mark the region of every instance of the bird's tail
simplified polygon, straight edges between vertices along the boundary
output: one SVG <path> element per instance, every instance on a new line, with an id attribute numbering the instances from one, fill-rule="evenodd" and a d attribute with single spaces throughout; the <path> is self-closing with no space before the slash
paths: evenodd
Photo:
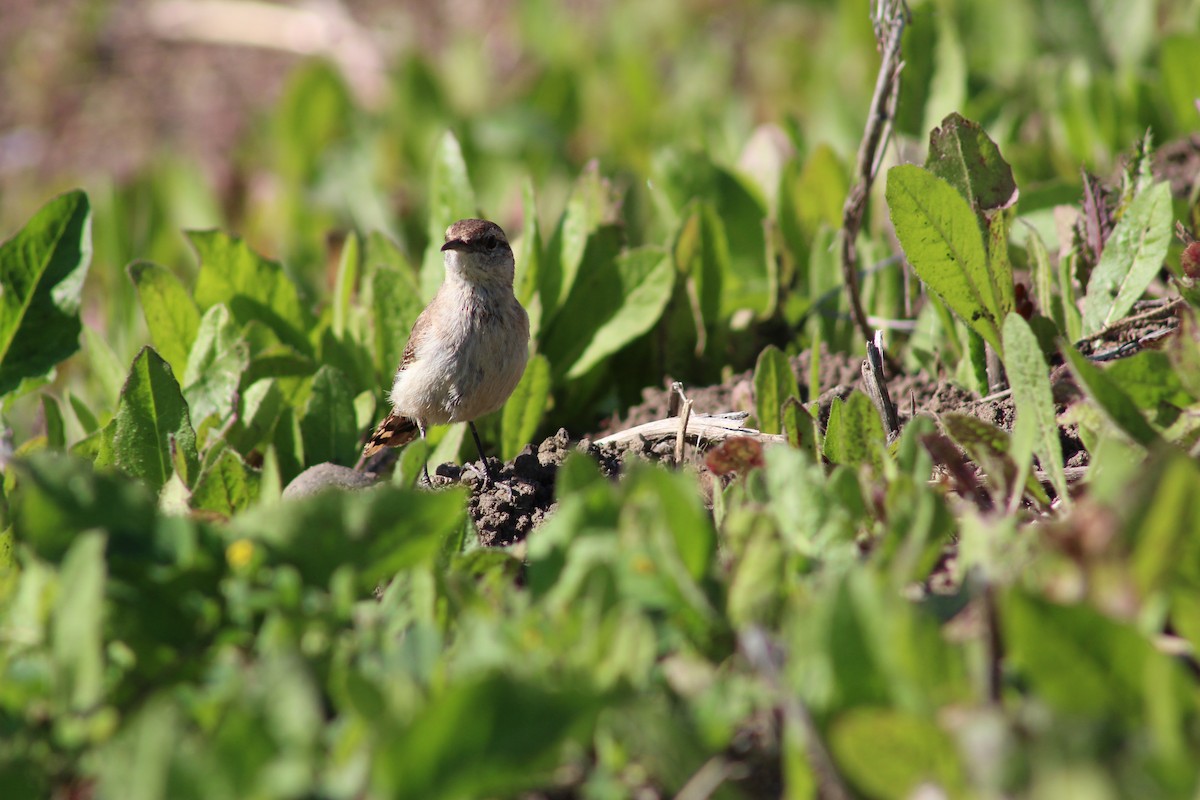
<path id="1" fill-rule="evenodd" d="M 420 430 L 415 420 L 409 417 L 397 415 L 393 411 L 378 426 L 366 443 L 356 469 L 367 463 L 370 458 L 385 448 L 402 446 L 416 438 L 420 434 Z"/>

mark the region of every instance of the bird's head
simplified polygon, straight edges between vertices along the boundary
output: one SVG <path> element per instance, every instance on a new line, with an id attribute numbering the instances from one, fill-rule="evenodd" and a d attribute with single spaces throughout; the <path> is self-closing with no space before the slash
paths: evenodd
<path id="1" fill-rule="evenodd" d="M 512 287 L 515 265 L 513 253 L 503 230 L 496 223 L 481 219 L 463 219 L 452 224 L 446 231 L 444 245 L 440 248 L 444 252 L 447 272 L 471 283 L 487 285 L 498 284 Z"/>

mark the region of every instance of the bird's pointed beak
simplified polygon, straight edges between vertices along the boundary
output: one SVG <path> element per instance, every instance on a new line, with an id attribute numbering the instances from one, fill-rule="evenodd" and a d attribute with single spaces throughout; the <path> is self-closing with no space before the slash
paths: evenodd
<path id="1" fill-rule="evenodd" d="M 461 250 L 466 248 L 467 246 L 466 242 L 460 239 L 454 239 L 448 241 L 441 247 L 441 251 L 456 250 Z"/>

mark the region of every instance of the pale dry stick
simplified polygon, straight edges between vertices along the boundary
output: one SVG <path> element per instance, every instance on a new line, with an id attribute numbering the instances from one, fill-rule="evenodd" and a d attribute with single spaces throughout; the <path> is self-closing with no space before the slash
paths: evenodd
<path id="1" fill-rule="evenodd" d="M 744 412 L 731 412 L 723 414 L 693 414 L 687 423 L 685 436 L 697 443 L 704 441 L 719 441 L 736 436 L 744 436 L 754 438 L 764 443 L 786 442 L 786 437 L 780 434 L 766 434 L 756 429 L 745 427 L 745 421 L 749 415 Z M 625 447 L 634 442 L 661 441 L 675 441 L 679 431 L 679 418 L 667 418 L 649 422 L 611 434 L 593 442 L 598 446 L 609 445 Z"/>
<path id="2" fill-rule="evenodd" d="M 841 261 L 844 282 L 849 296 L 852 317 L 864 338 L 871 339 L 872 331 L 861 301 L 857 271 L 858 257 L 856 243 L 870 190 L 877 176 L 891 131 L 899 92 L 899 76 L 904 64 L 901 58 L 901 39 L 908 17 L 908 10 L 904 0 L 878 0 L 873 11 L 873 23 L 882 57 L 863 137 L 858 150 L 856 172 L 857 182 L 847 196 L 843 209 Z"/>
<path id="3" fill-rule="evenodd" d="M 678 413 L 680 422 L 676 438 L 674 457 L 676 467 L 683 462 L 686 439 L 687 427 L 690 419 L 693 401 L 687 398 L 683 390 L 683 383 L 675 382 L 672 387 L 674 393 L 673 398 L 678 397 L 680 406 Z M 672 401 L 672 406 L 676 405 Z"/>

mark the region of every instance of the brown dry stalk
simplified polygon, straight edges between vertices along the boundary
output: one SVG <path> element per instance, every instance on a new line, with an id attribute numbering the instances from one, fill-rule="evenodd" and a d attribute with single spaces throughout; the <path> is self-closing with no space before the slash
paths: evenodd
<path id="1" fill-rule="evenodd" d="M 856 240 L 861 227 L 867 200 L 881 163 L 884 150 L 890 137 L 899 91 L 899 76 L 904 64 L 901 58 L 901 38 L 909 16 L 905 0 L 875 0 L 872 19 L 882 57 L 863 137 L 859 148 L 855 173 L 857 181 L 848 194 L 843 209 L 842 242 L 841 256 L 844 282 L 849 296 L 852 316 L 863 338 L 872 339 L 872 330 L 862 305 L 857 271 L 858 259 Z"/>

